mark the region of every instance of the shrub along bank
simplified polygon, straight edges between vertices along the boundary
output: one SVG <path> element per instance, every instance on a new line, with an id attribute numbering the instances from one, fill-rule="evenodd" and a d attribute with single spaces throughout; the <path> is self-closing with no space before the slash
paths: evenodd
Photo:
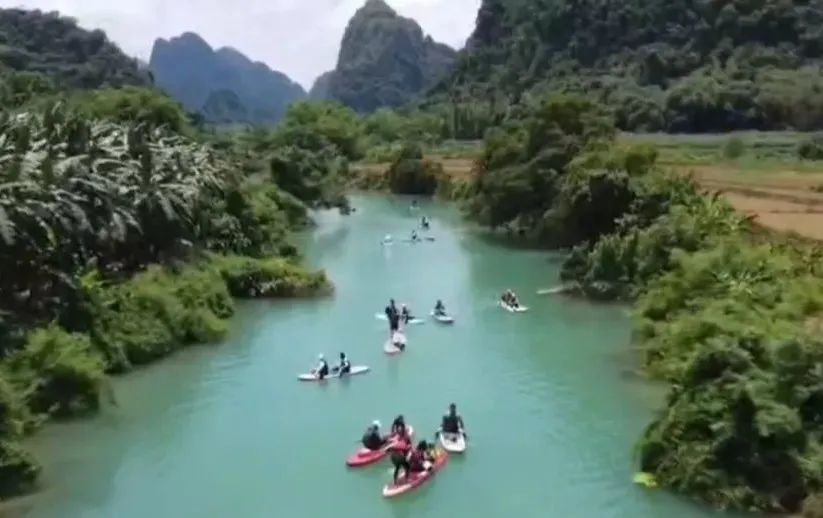
<path id="1" fill-rule="evenodd" d="M 579 99 L 557 96 L 544 102 L 543 108 L 488 134 L 478 176 L 469 191 L 468 205 L 482 224 L 515 230 L 554 246 L 575 246 L 563 267 L 563 278 L 586 294 L 601 299 L 631 299 L 635 301 L 635 341 L 648 372 L 671 383 L 666 402 L 639 441 L 640 467 L 659 483 L 721 507 L 783 512 L 811 511 L 823 491 L 823 345 L 823 250 L 811 244 L 766 241 L 752 237 L 750 225 L 720 198 L 701 195 L 693 181 L 659 171 L 650 148 L 618 148 L 611 139 L 612 132 L 595 105 Z"/>
<path id="2" fill-rule="evenodd" d="M 342 162 L 345 139 L 330 127 L 320 150 L 304 142 L 293 155 L 280 134 L 264 136 L 267 147 L 256 150 L 254 138 L 208 143 L 189 125 L 180 107 L 152 90 L 129 89 L 71 95 L 49 90 L 46 97 L 35 95 L 19 99 L 0 118 L 0 321 L 0 498 L 33 488 L 40 468 L 18 442 L 47 418 L 70 418 L 98 411 L 109 375 L 160 359 L 187 345 L 219 341 L 234 310 L 232 297 L 292 297 L 326 293 L 331 287 L 323 274 L 307 271 L 296 262 L 297 250 L 286 240 L 290 231 L 307 222 L 309 207 L 345 206 L 335 170 L 325 165 Z M 321 157 L 322 171 L 306 178 L 284 175 L 280 169 L 300 171 L 304 157 Z M 305 123 L 323 126 L 323 110 Z"/>

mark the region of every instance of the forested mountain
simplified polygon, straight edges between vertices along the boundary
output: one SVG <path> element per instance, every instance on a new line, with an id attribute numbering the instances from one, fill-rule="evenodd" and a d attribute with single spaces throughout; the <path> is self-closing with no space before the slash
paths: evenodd
<path id="1" fill-rule="evenodd" d="M 308 94 L 309 100 L 314 100 L 319 101 L 329 99 L 329 86 L 335 71 L 328 71 L 318 77 L 313 84 Z"/>
<path id="2" fill-rule="evenodd" d="M 109 41 L 105 33 L 100 30 L 87 31 L 79 27 L 73 19 L 62 16 L 55 12 L 46 13 L 38 10 L 31 11 L 19 9 L 0 9 L 0 74 L 5 70 L 21 72 L 37 72 L 51 79 L 58 87 L 70 89 L 78 88 L 83 89 L 129 85 L 146 86 L 150 84 L 149 75 L 139 67 L 137 60 L 127 56 L 115 45 Z"/>
<path id="3" fill-rule="evenodd" d="M 823 127 L 823 77 L 820 70 L 823 53 L 823 0 L 744 0 L 722 1 L 682 0 L 483 0 L 473 33 L 454 73 L 437 88 L 442 98 L 486 100 L 495 98 L 499 106 L 518 100 L 525 91 L 557 89 L 591 92 L 615 109 L 616 121 L 625 130 L 711 131 L 750 128 L 759 129 L 788 128 L 807 129 Z"/>
<path id="4" fill-rule="evenodd" d="M 224 122 L 227 115 L 231 122 L 245 122 L 255 124 L 273 124 L 281 119 L 290 103 L 304 99 L 306 94 L 302 87 L 280 72 L 274 71 L 264 64 L 252 61 L 240 52 L 230 48 L 221 48 L 216 51 L 198 35 L 193 33 L 186 33 L 170 40 L 159 39 L 155 41 L 150 60 L 150 67 L 157 85 L 183 104 L 188 110 L 201 113 L 211 122 Z M 220 105 L 218 120 L 212 118 L 216 103 Z M 237 99 L 229 99 L 226 92 L 233 92 Z"/>
<path id="5" fill-rule="evenodd" d="M 327 98 L 339 101 L 360 112 L 370 112 L 382 107 L 395 107 L 405 104 L 423 94 L 437 83 L 451 70 L 457 53 L 448 46 L 438 43 L 423 34 L 421 27 L 413 20 L 400 16 L 382 0 L 367 0 L 366 4 L 355 13 L 346 30 L 342 42 L 337 67 L 329 76 L 320 78 L 328 82 Z"/>

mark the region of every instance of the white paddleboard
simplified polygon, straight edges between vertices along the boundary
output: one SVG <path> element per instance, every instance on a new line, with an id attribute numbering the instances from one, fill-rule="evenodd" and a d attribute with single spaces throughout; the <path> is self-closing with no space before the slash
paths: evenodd
<path id="1" fill-rule="evenodd" d="M 415 325 L 417 325 L 425 323 L 425 321 L 421 319 L 417 318 L 413 318 L 409 320 L 408 324 Z M 388 317 L 383 313 L 376 313 L 374 317 L 380 320 L 387 321 Z M 401 324 L 403 323 L 401 318 Z"/>
<path id="2" fill-rule="evenodd" d="M 398 354 L 404 351 L 398 345 L 406 346 L 406 338 L 404 334 L 396 332 L 391 339 L 386 341 L 384 345 L 384 351 L 388 354 Z"/>
<path id="3" fill-rule="evenodd" d="M 439 441 L 443 449 L 451 453 L 462 453 L 466 451 L 467 446 L 464 434 L 460 433 L 456 434 L 449 434 L 441 432 L 439 435 Z"/>
<path id="4" fill-rule="evenodd" d="M 431 315 L 435 320 L 441 323 L 447 324 L 451 324 L 455 321 L 454 317 L 453 317 L 449 315 L 438 315 L 433 312 L 432 311 Z"/>
<path id="5" fill-rule="evenodd" d="M 501 301 L 499 302 L 500 306 L 507 311 L 514 313 L 526 312 L 529 308 L 521 305 L 517 307 L 514 307 L 507 304 Z"/>
<path id="6" fill-rule="evenodd" d="M 343 377 L 346 377 L 356 375 L 363 374 L 369 371 L 371 367 L 365 366 L 352 366 L 350 372 Z M 301 381 L 320 381 L 316 375 L 312 373 L 302 374 L 298 375 L 298 379 Z M 330 373 L 323 380 L 330 379 L 340 378 L 339 372 Z"/>

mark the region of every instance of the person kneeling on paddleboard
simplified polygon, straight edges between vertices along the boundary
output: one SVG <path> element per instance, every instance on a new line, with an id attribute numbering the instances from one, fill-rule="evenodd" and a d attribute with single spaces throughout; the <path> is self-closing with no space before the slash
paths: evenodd
<path id="1" fill-rule="evenodd" d="M 321 380 L 322 380 L 329 375 L 329 368 L 328 364 L 325 359 L 322 353 L 318 355 L 318 360 L 319 362 L 317 367 L 313 371 L 316 376 Z"/>
<path id="2" fill-rule="evenodd" d="M 381 436 L 379 432 L 380 426 L 380 421 L 375 420 L 369 428 L 365 432 L 362 439 L 363 446 L 367 449 L 373 451 L 377 451 L 384 447 L 388 440 L 388 439 Z"/>
<path id="3" fill-rule="evenodd" d="M 446 314 L 446 310 L 444 305 L 441 300 L 438 299 L 435 306 L 434 310 L 434 314 L 437 316 L 445 316 Z"/>
<path id="4" fill-rule="evenodd" d="M 336 369 L 341 377 L 350 373 L 351 371 L 351 364 L 347 358 L 345 353 L 341 352 L 340 355 L 340 364 Z"/>
<path id="5" fill-rule="evenodd" d="M 442 420 L 441 429 L 443 433 L 452 434 L 458 434 L 463 432 L 465 428 L 462 418 L 457 412 L 455 403 L 451 403 L 449 406 L 449 410 L 447 414 L 443 416 Z"/>
<path id="6" fill-rule="evenodd" d="M 410 321 L 414 318 L 411 313 L 410 311 L 405 304 L 402 305 L 401 314 L 401 320 L 402 320 L 404 324 L 408 325 Z"/>
<path id="7" fill-rule="evenodd" d="M 409 473 L 417 473 L 431 469 L 431 467 L 436 459 L 435 459 L 429 444 L 425 440 L 421 440 L 418 444 L 416 448 L 410 451 L 407 458 L 408 470 Z"/>

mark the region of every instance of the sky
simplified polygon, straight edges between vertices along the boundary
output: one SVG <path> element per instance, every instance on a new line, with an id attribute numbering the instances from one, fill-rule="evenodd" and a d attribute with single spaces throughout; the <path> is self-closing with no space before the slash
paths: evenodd
<path id="1" fill-rule="evenodd" d="M 0 0 L 0 7 L 18 7 L 60 12 L 76 19 L 83 28 L 100 28 L 128 54 L 148 61 L 155 38 L 168 38 L 190 31 L 198 33 L 213 47 L 231 46 L 255 60 L 264 62 L 272 68 L 285 73 L 308 89 L 318 75 L 335 67 L 341 39 L 348 20 L 366 0 Z M 436 40 L 456 48 L 461 48 L 473 29 L 477 11 L 481 0 L 386 0 L 400 15 L 413 18 Z"/>

